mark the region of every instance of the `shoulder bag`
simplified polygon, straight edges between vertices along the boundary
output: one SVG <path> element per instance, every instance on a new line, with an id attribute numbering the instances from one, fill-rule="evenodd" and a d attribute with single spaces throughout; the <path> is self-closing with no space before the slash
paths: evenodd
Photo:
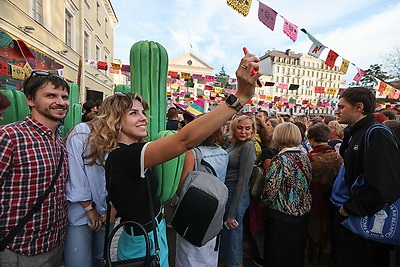
<path id="1" fill-rule="evenodd" d="M 354 233 L 368 239 L 379 242 L 400 245 L 400 220 L 399 216 L 400 206 L 400 199 L 398 199 L 394 202 L 385 204 L 383 208 L 373 215 L 363 217 L 351 215 L 344 220 L 343 219 L 342 225 Z M 334 189 L 331 197 L 331 201 L 335 206 L 339 207 L 343 205 L 351 195 L 361 191 L 364 185 L 364 174 L 362 173 L 356 180 L 349 190 L 346 184 L 344 177 L 345 170 L 343 164 L 341 169 L 339 172 L 334 184 Z M 366 149 L 369 143 L 369 136 L 372 130 L 378 128 L 384 129 L 390 132 L 395 139 L 398 145 L 398 141 L 388 128 L 382 125 L 374 124 L 367 130 L 364 141 L 365 149 Z"/>

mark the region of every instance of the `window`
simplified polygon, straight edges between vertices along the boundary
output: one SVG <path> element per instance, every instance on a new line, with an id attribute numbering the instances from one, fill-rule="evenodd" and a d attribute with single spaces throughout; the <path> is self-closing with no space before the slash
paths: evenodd
<path id="1" fill-rule="evenodd" d="M 96 60 L 99 61 L 100 59 L 100 47 L 96 45 Z"/>
<path id="2" fill-rule="evenodd" d="M 106 54 L 104 57 L 104 61 L 108 63 L 108 56 Z"/>
<path id="3" fill-rule="evenodd" d="M 39 24 L 43 24 L 43 0 L 33 0 L 32 9 L 32 11 L 33 19 L 39 23 Z"/>
<path id="4" fill-rule="evenodd" d="M 106 17 L 105 19 L 105 23 L 103 24 L 105 24 L 104 28 L 105 26 L 104 30 L 105 28 L 105 35 L 108 39 L 107 26 L 108 28 L 108 21 Z"/>
<path id="5" fill-rule="evenodd" d="M 279 66 L 276 67 L 276 72 L 279 73 Z"/>
<path id="6" fill-rule="evenodd" d="M 84 35 L 84 57 L 85 59 L 89 59 L 89 35 L 85 30 Z"/>
<path id="7" fill-rule="evenodd" d="M 100 22 L 99 18 L 100 6 L 98 2 L 95 4 L 97 4 L 96 9 L 96 15 L 97 21 L 99 24 L 100 25 L 101 25 Z"/>
<path id="8" fill-rule="evenodd" d="M 67 46 L 72 47 L 72 17 L 71 13 L 69 13 L 66 9 L 65 11 L 65 42 Z"/>

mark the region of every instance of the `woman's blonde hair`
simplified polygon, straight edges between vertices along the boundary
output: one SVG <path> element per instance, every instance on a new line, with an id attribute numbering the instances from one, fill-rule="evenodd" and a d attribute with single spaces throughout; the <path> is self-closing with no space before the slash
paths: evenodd
<path id="1" fill-rule="evenodd" d="M 275 127 L 273 135 L 272 140 L 279 148 L 288 147 L 294 147 L 299 146 L 302 140 L 301 133 L 299 129 L 295 124 L 289 122 L 285 122 L 280 124 Z"/>
<path id="2" fill-rule="evenodd" d="M 256 122 L 254 116 L 242 115 L 237 117 L 236 117 L 231 121 L 229 131 L 229 140 L 232 142 L 237 142 L 237 139 L 234 133 L 235 133 L 235 129 L 236 129 L 239 122 L 240 121 L 248 119 L 251 120 L 252 124 L 252 128 L 253 130 L 251 135 L 250 138 L 251 141 L 255 141 L 256 131 L 257 131 L 256 126 Z"/>
<path id="3" fill-rule="evenodd" d="M 330 121 L 328 124 L 328 126 L 333 126 L 337 135 L 340 139 L 343 139 L 344 135 L 344 131 L 345 125 L 339 123 L 338 121 L 334 120 L 335 121 Z"/>
<path id="4" fill-rule="evenodd" d="M 104 165 L 105 161 L 105 156 L 113 149 L 118 146 L 118 135 L 121 128 L 121 123 L 123 115 L 131 108 L 134 100 L 140 101 L 145 111 L 149 109 L 147 102 L 139 95 L 135 93 L 125 93 L 117 92 L 117 93 L 106 98 L 103 102 L 99 112 L 97 115 L 92 121 L 88 122 L 88 126 L 90 127 L 91 131 L 88 138 L 88 153 L 83 158 L 88 160 L 87 165 L 99 164 Z M 144 141 L 143 139 L 138 141 Z"/>

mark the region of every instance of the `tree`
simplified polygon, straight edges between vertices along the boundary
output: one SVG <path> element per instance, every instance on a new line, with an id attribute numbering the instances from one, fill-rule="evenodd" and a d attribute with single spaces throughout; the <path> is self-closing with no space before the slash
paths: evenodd
<path id="1" fill-rule="evenodd" d="M 366 70 L 366 74 L 363 76 L 359 82 L 354 82 L 354 81 L 350 83 L 350 86 L 355 86 L 372 87 L 379 82 L 376 79 L 387 82 L 390 78 L 390 76 L 388 76 L 387 72 L 382 70 L 382 64 L 372 64 L 374 65 L 370 65 L 370 68 Z"/>
<path id="2" fill-rule="evenodd" d="M 226 88 L 231 88 L 231 85 L 229 83 L 229 77 L 231 77 L 227 74 L 226 73 L 224 69 L 224 66 L 222 66 L 221 69 L 218 74 L 214 75 L 216 76 L 216 81 L 215 79 L 214 86 L 216 86 Z"/>
<path id="3" fill-rule="evenodd" d="M 400 47 L 396 47 L 393 51 L 385 55 L 384 60 L 385 58 L 385 66 L 389 73 L 392 79 L 396 80 L 400 80 Z"/>

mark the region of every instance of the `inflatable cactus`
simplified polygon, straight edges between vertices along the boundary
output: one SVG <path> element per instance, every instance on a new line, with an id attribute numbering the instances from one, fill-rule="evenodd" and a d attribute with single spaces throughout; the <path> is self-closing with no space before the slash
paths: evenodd
<path id="1" fill-rule="evenodd" d="M 4 120 L 0 120 L 0 125 L 4 125 L 10 123 L 18 121 L 22 121 L 29 113 L 30 115 L 30 110 L 26 100 L 26 98 L 23 92 L 16 90 L 0 90 L 0 92 L 4 94 L 10 100 L 11 104 L 11 105 L 4 114 Z"/>
<path id="2" fill-rule="evenodd" d="M 79 88 L 77 84 L 73 83 L 68 83 L 70 87 L 69 99 L 70 105 L 69 110 L 64 120 L 64 125 L 60 127 L 63 137 L 77 124 L 81 122 L 82 114 L 82 108 L 80 104 L 79 103 Z"/>
<path id="3" fill-rule="evenodd" d="M 126 85 L 124 85 L 120 84 L 122 85 L 118 85 L 114 88 L 114 92 L 120 92 L 127 93 L 131 93 L 132 90 L 130 89 L 132 88 Z"/>
<path id="4" fill-rule="evenodd" d="M 151 41 L 139 41 L 132 46 L 130 52 L 131 84 L 132 92 L 140 94 L 148 102 L 150 109 L 148 113 L 151 118 L 148 124 L 148 131 L 150 139 L 154 140 L 155 136 L 161 131 L 165 130 L 166 124 L 166 83 L 168 67 L 168 56 L 164 47 L 158 43 Z"/>
<path id="5" fill-rule="evenodd" d="M 185 154 L 180 155 L 180 156 L 161 164 L 154 167 L 153 170 L 158 180 L 158 184 L 157 195 L 161 202 L 164 202 L 170 199 L 175 193 L 179 184 L 180 179 L 184 162 Z M 162 131 L 157 135 L 155 139 L 159 139 L 172 134 L 176 133 L 176 131 L 166 130 L 167 131 Z"/>

